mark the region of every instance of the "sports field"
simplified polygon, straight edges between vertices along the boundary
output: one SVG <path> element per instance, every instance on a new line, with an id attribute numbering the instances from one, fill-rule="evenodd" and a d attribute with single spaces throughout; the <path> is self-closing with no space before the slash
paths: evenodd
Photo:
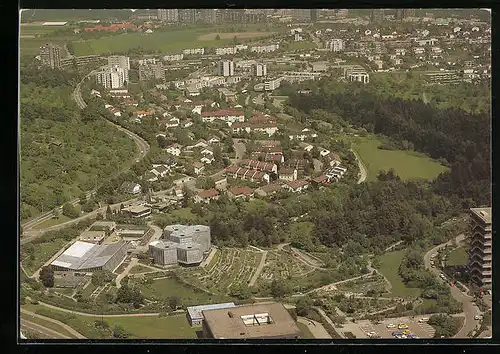
<path id="1" fill-rule="evenodd" d="M 394 150 L 382 150 L 377 148 L 383 142 L 374 136 L 369 136 L 365 137 L 359 137 L 354 140 L 353 144 L 353 148 L 360 156 L 368 171 L 368 181 L 376 180 L 377 176 L 381 170 L 387 171 L 392 167 L 403 180 L 420 179 L 435 179 L 439 174 L 448 170 L 448 168 L 440 164 L 436 161 L 423 154 L 412 151 Z"/>

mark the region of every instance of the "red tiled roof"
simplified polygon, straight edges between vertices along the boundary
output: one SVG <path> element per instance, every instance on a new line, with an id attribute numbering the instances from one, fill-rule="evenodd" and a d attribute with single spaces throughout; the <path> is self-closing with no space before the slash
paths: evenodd
<path id="1" fill-rule="evenodd" d="M 272 163 L 267 162 L 263 162 L 256 160 L 245 159 L 240 162 L 241 165 L 253 169 L 272 172 L 275 165 Z"/>
<path id="2" fill-rule="evenodd" d="M 293 189 L 298 189 L 296 188 L 302 187 L 309 184 L 308 181 L 304 180 L 296 180 L 294 181 L 290 181 L 286 183 L 287 185 Z"/>
<path id="3" fill-rule="evenodd" d="M 238 195 L 248 195 L 246 196 L 253 194 L 253 190 L 247 186 L 242 186 L 244 187 L 237 187 L 230 189 L 230 191 L 233 195 L 237 196 Z"/>
<path id="4" fill-rule="evenodd" d="M 226 168 L 226 170 L 227 172 L 232 173 L 236 173 L 238 170 L 240 168 L 234 165 L 232 165 Z"/>
<path id="5" fill-rule="evenodd" d="M 267 185 L 260 187 L 261 190 L 267 193 L 275 191 L 282 189 L 282 185 L 278 184 L 270 184 L 268 185 Z"/>
<path id="6" fill-rule="evenodd" d="M 322 176 L 317 177 L 311 180 L 317 183 L 323 183 L 327 181 L 327 177 L 324 175 L 320 175 Z"/>
<path id="7" fill-rule="evenodd" d="M 280 168 L 279 172 L 280 176 L 282 174 L 290 175 L 294 173 L 294 169 L 290 168 L 288 168 L 283 167 L 281 168 Z"/>
<path id="8" fill-rule="evenodd" d="M 216 189 L 212 188 L 213 189 L 203 190 L 198 193 L 198 195 L 199 197 L 204 198 L 209 198 L 214 197 L 218 195 L 219 195 L 219 193 Z"/>

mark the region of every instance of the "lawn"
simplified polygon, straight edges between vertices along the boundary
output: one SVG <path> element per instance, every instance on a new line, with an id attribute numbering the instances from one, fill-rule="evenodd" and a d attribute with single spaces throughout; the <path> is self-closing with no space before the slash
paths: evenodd
<path id="1" fill-rule="evenodd" d="M 21 313 L 21 318 L 27 320 L 27 321 L 35 323 L 47 328 L 51 329 L 57 332 L 70 338 L 77 338 L 67 330 L 61 326 L 55 323 L 39 318 L 32 316 L 27 314 Z"/>
<path id="2" fill-rule="evenodd" d="M 211 29 L 185 29 L 176 31 L 160 32 L 158 31 L 150 34 L 140 33 L 136 33 L 108 36 L 97 39 L 93 39 L 84 41 L 77 41 L 73 42 L 76 56 L 111 53 L 116 52 L 126 52 L 131 49 L 136 48 L 141 48 L 147 50 L 158 50 L 163 53 L 179 51 L 189 48 L 215 47 L 231 43 L 233 39 L 207 40 L 201 40 L 197 37 L 214 31 Z"/>
<path id="3" fill-rule="evenodd" d="M 111 327 L 118 325 L 122 326 L 127 332 L 131 333 L 134 337 L 144 339 L 186 339 L 197 338 L 195 329 L 191 328 L 187 320 L 186 316 L 183 314 L 179 315 L 162 317 L 155 316 L 141 317 L 120 317 L 106 318 L 105 320 L 109 323 Z"/>
<path id="4" fill-rule="evenodd" d="M 306 324 L 299 322 L 297 322 L 297 324 L 301 331 L 303 335 L 303 337 L 301 338 L 308 339 L 313 339 L 315 338 L 313 334 L 311 332 Z"/>
<path id="5" fill-rule="evenodd" d="M 468 256 L 467 251 L 465 247 L 459 247 L 450 253 L 447 258 L 446 262 L 446 266 L 455 266 L 466 265 L 468 262 Z"/>
<path id="6" fill-rule="evenodd" d="M 179 296 L 184 303 L 195 304 L 200 304 L 209 303 L 210 294 L 201 291 L 197 291 L 173 278 L 166 278 L 153 281 L 153 283 L 149 285 L 145 285 L 141 284 L 141 290 L 146 298 L 151 298 L 153 297 L 162 299 L 166 299 L 172 296 Z"/>
<path id="7" fill-rule="evenodd" d="M 423 154 L 417 153 L 412 151 L 392 150 L 382 150 L 377 147 L 383 142 L 374 136 L 368 137 L 358 137 L 354 142 L 353 147 L 360 156 L 361 159 L 368 171 L 368 181 L 376 180 L 378 173 L 382 170 L 388 171 L 392 167 L 403 180 L 420 179 L 435 179 L 439 174 L 448 170 L 448 168 L 442 165 Z"/>
<path id="8" fill-rule="evenodd" d="M 386 253 L 380 257 L 380 267 L 378 270 L 388 279 L 391 284 L 391 288 L 390 292 L 395 296 L 400 297 L 412 296 L 419 295 L 420 291 L 420 288 L 409 288 L 403 283 L 402 278 L 398 275 L 398 270 L 406 250 L 400 250 L 398 251 Z"/>
<path id="9" fill-rule="evenodd" d="M 23 266 L 29 276 L 32 274 L 38 269 L 63 247 L 68 241 L 61 239 L 56 239 L 52 241 L 35 245 L 34 252 L 35 259 L 32 261 L 29 260 L 23 261 Z"/>
<path id="10" fill-rule="evenodd" d="M 142 273 L 146 272 L 150 272 L 153 270 L 149 268 L 139 264 L 139 265 L 134 266 L 130 271 L 129 273 L 132 274 Z"/>

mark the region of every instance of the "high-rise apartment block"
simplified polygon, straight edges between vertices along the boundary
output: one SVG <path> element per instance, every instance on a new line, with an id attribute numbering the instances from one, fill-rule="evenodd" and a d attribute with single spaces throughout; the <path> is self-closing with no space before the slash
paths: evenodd
<path id="1" fill-rule="evenodd" d="M 337 52 L 339 52 L 343 50 L 344 48 L 344 43 L 342 39 L 333 39 L 326 42 L 326 49 L 330 51 Z"/>
<path id="2" fill-rule="evenodd" d="M 471 208 L 471 230 L 469 256 L 468 264 L 470 279 L 476 284 L 481 287 L 487 286 L 491 286 L 492 278 L 492 212 L 491 207 L 487 208 Z"/>
<path id="3" fill-rule="evenodd" d="M 103 85 L 107 89 L 113 89 L 120 88 L 125 86 L 126 78 L 126 70 L 117 66 L 112 67 L 108 66 L 102 69 L 101 71 L 96 73 L 96 79 L 97 83 Z"/>
<path id="4" fill-rule="evenodd" d="M 139 66 L 139 79 L 140 81 L 156 79 L 154 80 L 164 80 L 165 78 L 165 70 L 161 62 L 154 64 L 144 64 Z"/>
<path id="5" fill-rule="evenodd" d="M 49 43 L 39 48 L 41 49 L 40 50 L 40 59 L 43 65 L 45 65 L 49 66 L 54 69 L 55 68 L 59 68 L 61 65 L 61 50 L 59 46 Z"/>
<path id="6" fill-rule="evenodd" d="M 196 22 L 197 20 L 197 10 L 195 9 L 179 9 L 178 12 L 178 16 L 179 22 L 186 24 L 191 24 Z"/>
<path id="7" fill-rule="evenodd" d="M 179 14 L 178 9 L 158 9 L 158 20 L 169 23 L 175 23 L 179 21 Z"/>
<path id="8" fill-rule="evenodd" d="M 295 20 L 300 21 L 307 22 L 311 22 L 312 9 L 292 9 L 291 11 L 291 15 Z"/>
<path id="9" fill-rule="evenodd" d="M 125 81 L 129 82 L 129 78 L 130 62 L 129 57 L 125 56 L 110 56 L 107 58 L 108 62 L 108 66 L 111 67 L 117 67 L 123 69 L 124 69 L 125 75 Z"/>
<path id="10" fill-rule="evenodd" d="M 220 61 L 218 67 L 218 72 L 219 76 L 226 76 L 224 77 L 230 76 L 234 76 L 234 62 L 229 60 L 224 60 L 226 61 Z"/>
<path id="11" fill-rule="evenodd" d="M 215 9 L 200 9 L 200 18 L 201 22 L 208 24 L 213 24 L 217 23 L 217 10 Z"/>
<path id="12" fill-rule="evenodd" d="M 261 63 L 258 63 L 254 65 L 254 75 L 258 77 L 263 77 L 267 76 L 267 69 L 266 65 Z"/>

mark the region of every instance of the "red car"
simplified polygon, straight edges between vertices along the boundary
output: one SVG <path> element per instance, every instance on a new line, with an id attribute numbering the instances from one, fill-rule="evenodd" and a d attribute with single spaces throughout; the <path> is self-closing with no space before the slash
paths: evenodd
<path id="1" fill-rule="evenodd" d="M 450 286 L 454 286 L 454 283 L 452 282 L 450 282 Z"/>

